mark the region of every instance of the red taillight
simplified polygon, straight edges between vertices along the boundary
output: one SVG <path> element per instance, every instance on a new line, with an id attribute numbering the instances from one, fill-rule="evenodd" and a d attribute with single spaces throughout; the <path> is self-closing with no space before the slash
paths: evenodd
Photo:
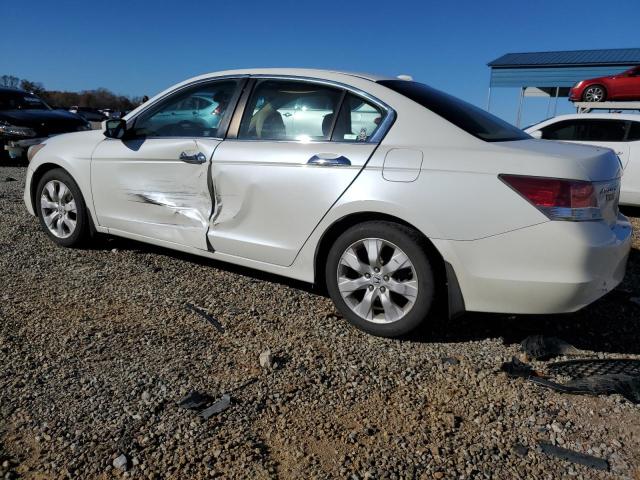
<path id="1" fill-rule="evenodd" d="M 501 179 L 513 189 L 552 219 L 575 220 L 593 220 L 601 218 L 596 191 L 593 183 L 585 181 L 550 178 L 513 175 L 500 175 Z"/>

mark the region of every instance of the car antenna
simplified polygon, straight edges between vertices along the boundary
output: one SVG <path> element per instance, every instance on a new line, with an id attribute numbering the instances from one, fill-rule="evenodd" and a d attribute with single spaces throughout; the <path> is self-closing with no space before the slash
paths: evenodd
<path id="1" fill-rule="evenodd" d="M 401 75 L 397 75 L 397 78 L 401 80 L 409 81 L 413 81 L 413 77 L 411 75 L 403 74 L 399 74 Z"/>

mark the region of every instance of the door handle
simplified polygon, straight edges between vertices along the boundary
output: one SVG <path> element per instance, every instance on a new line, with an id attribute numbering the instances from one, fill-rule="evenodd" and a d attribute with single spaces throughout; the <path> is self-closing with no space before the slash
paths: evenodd
<path id="1" fill-rule="evenodd" d="M 182 151 L 178 159 L 186 163 L 195 164 L 202 164 L 206 162 L 206 156 L 201 152 L 190 154 Z"/>
<path id="2" fill-rule="evenodd" d="M 314 155 L 308 160 L 307 164 L 321 166 L 351 166 L 351 161 L 344 156 L 340 156 L 332 157 L 328 156 Z"/>
<path id="3" fill-rule="evenodd" d="M 292 115 L 292 113 L 288 112 L 286 112 L 282 114 L 285 117 L 291 117 Z"/>

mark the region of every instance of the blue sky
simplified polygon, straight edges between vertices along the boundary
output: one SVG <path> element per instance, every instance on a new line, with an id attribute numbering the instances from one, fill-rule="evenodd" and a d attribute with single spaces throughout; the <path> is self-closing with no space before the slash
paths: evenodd
<path id="1" fill-rule="evenodd" d="M 77 90 L 104 87 L 126 95 L 151 95 L 179 81 L 204 72 L 240 67 L 296 66 L 340 69 L 396 75 L 403 73 L 485 108 L 489 75 L 488 62 L 507 52 L 602 48 L 640 47 L 640 0 L 618 0 L 614 3 L 591 0 L 515 1 L 502 0 L 454 1 L 309 1 L 247 0 L 235 2 L 178 0 L 170 1 L 108 1 L 33 0 L 26 2 L 0 0 L 0 75 L 5 73 L 42 82 L 47 88 Z M 515 123 L 518 90 L 493 91 L 492 111 Z M 539 119 L 547 107 L 543 100 L 528 102 L 523 122 Z M 571 111 L 566 99 L 559 100 L 560 111 Z"/>

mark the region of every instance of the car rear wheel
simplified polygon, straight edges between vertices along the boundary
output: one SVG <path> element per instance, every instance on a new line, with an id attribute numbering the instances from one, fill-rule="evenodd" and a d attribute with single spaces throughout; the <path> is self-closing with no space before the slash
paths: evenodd
<path id="1" fill-rule="evenodd" d="M 347 230 L 336 240 L 329 253 L 326 268 L 327 288 L 335 304 L 347 320 L 358 328 L 378 336 L 393 337 L 403 335 L 416 328 L 427 316 L 434 299 L 434 281 L 432 269 L 421 237 L 417 232 L 403 225 L 384 221 L 374 221 L 359 224 Z"/>
<path id="2" fill-rule="evenodd" d="M 606 97 L 606 93 L 604 87 L 597 85 L 593 85 L 586 88 L 583 93 L 583 101 L 590 102 L 600 102 L 605 101 Z"/>
<path id="3" fill-rule="evenodd" d="M 45 173 L 38 183 L 35 200 L 38 217 L 42 228 L 53 241 L 62 246 L 69 247 L 81 246 L 89 237 L 90 231 L 88 213 L 80 189 L 68 173 L 61 169 L 54 169 Z"/>

